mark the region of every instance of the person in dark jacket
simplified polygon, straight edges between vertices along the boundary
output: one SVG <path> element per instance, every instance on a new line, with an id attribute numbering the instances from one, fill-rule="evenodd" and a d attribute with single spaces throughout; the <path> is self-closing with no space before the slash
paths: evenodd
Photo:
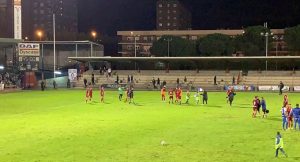
<path id="1" fill-rule="evenodd" d="M 279 87 L 279 95 L 282 95 L 282 91 L 284 87 L 284 85 L 282 81 L 280 81 L 280 83 L 278 87 Z"/>
<path id="2" fill-rule="evenodd" d="M 87 88 L 87 80 L 88 79 L 84 78 L 84 88 Z"/>
<path id="3" fill-rule="evenodd" d="M 217 78 L 218 77 L 214 76 L 214 85 L 217 85 Z"/>
<path id="4" fill-rule="evenodd" d="M 92 78 L 91 79 L 92 85 L 95 85 L 95 81 L 94 74 L 92 74 Z"/>
<path id="5" fill-rule="evenodd" d="M 202 103 L 205 104 L 203 103 L 207 104 L 208 99 L 208 95 L 206 90 L 203 90 L 203 93 L 201 94 L 202 96 Z"/>
<path id="6" fill-rule="evenodd" d="M 41 90 L 44 91 L 45 89 L 45 83 L 43 79 L 41 82 Z"/>

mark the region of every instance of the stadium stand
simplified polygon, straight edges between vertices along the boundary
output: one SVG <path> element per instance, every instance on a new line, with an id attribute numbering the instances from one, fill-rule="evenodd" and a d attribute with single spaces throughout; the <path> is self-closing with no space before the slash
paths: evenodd
<path id="1" fill-rule="evenodd" d="M 300 85 L 300 73 L 291 71 L 261 71 L 249 71 L 246 75 L 242 75 L 242 71 L 197 71 L 187 71 L 177 70 L 167 72 L 163 70 L 143 70 L 139 72 L 130 70 L 123 70 L 113 71 L 111 78 L 105 75 L 100 75 L 99 71 L 86 71 L 79 79 L 76 87 L 83 87 L 83 79 L 86 78 L 90 83 L 91 79 L 91 75 L 94 74 L 95 76 L 95 81 L 96 85 L 111 84 L 116 84 L 117 74 L 121 83 L 127 83 L 128 74 L 129 76 L 133 75 L 134 79 L 134 83 L 133 83 L 136 88 L 149 89 L 153 89 L 152 81 L 154 77 L 156 82 L 159 77 L 161 82 L 166 81 L 168 87 L 176 87 L 177 83 L 177 78 L 179 78 L 180 84 L 183 87 L 191 86 L 192 87 L 203 87 L 207 89 L 214 90 L 218 90 L 222 89 L 226 85 L 232 85 L 233 77 L 234 75 L 235 79 L 235 84 L 243 85 L 252 86 L 258 86 L 262 85 L 266 86 L 270 85 L 275 86 L 281 81 L 286 85 L 291 87 Z M 217 78 L 217 85 L 214 85 L 214 76 L 218 77 Z M 185 83 L 184 81 L 185 76 L 187 81 Z"/>

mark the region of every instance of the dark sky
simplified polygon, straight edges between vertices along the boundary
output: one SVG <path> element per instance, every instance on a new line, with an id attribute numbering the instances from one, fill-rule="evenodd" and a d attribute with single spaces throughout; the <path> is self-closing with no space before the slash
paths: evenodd
<path id="1" fill-rule="evenodd" d="M 254 25 L 263 25 L 263 21 L 268 21 L 271 28 L 283 28 L 300 24 L 300 0 L 181 0 L 191 11 L 193 16 L 192 23 L 193 29 L 210 29 L 233 28 L 239 28 Z M 87 32 L 93 29 L 106 35 L 116 35 L 116 30 L 155 30 L 156 16 L 156 0 L 79 0 L 79 30 L 82 32 Z"/>

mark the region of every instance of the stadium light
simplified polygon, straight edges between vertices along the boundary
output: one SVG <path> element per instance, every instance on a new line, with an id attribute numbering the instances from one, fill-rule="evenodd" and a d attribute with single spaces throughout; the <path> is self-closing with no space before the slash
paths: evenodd
<path id="1" fill-rule="evenodd" d="M 92 31 L 91 34 L 91 36 L 93 37 L 94 43 L 96 41 L 97 33 L 96 31 Z"/>
<path id="2" fill-rule="evenodd" d="M 43 32 L 40 30 L 39 29 L 36 33 L 39 38 L 40 42 L 43 36 Z M 25 39 L 26 39 L 26 38 L 25 37 Z"/>
<path id="3" fill-rule="evenodd" d="M 0 70 L 4 70 L 4 66 L 2 65 L 0 65 Z"/>
<path id="4" fill-rule="evenodd" d="M 55 71 L 54 73 L 58 75 L 62 75 L 62 72 L 60 71 Z"/>

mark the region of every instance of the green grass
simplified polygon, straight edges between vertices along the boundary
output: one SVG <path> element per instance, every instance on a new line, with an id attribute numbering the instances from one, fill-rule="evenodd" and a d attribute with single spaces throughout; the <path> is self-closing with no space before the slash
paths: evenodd
<path id="1" fill-rule="evenodd" d="M 117 92 L 106 92 L 105 105 L 98 102 L 99 92 L 94 92 L 94 103 L 86 104 L 84 100 L 84 91 L 70 90 L 60 90 L 56 91 L 31 91 L 16 93 L 0 94 L 0 161 L 7 162 L 14 161 L 18 162 L 53 161 L 103 162 L 108 161 L 137 161 L 141 162 L 156 161 L 178 162 L 195 161 L 225 161 L 229 162 L 236 161 L 300 161 L 300 131 L 289 130 L 285 132 L 281 130 L 280 106 L 283 98 L 276 93 L 257 93 L 266 98 L 270 114 L 267 119 L 251 118 L 251 101 L 255 93 L 237 93 L 232 109 L 226 104 L 225 93 L 209 93 L 209 102 L 207 106 L 195 105 L 192 97 L 191 105 L 171 105 L 161 102 L 159 92 L 135 92 L 135 98 L 136 105 L 131 105 L 118 101 Z M 281 131 L 284 139 L 286 152 L 290 154 L 288 158 L 281 157 L 277 159 L 274 158 L 274 138 L 277 131 Z M 289 94 L 290 102 L 294 105 L 300 101 L 300 94 Z M 160 144 L 161 139 L 169 145 L 164 146 Z"/>

